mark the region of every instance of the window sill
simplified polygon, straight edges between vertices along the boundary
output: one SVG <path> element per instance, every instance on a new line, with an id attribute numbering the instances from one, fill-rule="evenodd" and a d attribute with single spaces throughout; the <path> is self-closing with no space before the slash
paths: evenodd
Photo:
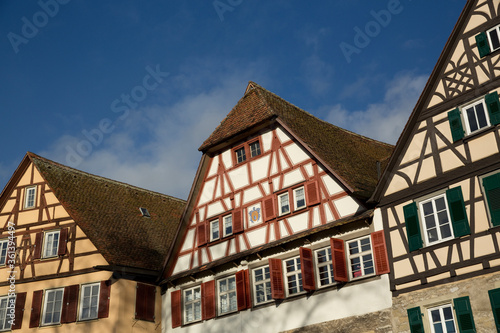
<path id="1" fill-rule="evenodd" d="M 467 135 L 464 135 L 464 139 L 463 137 L 462 140 L 464 143 L 469 141 L 487 134 L 494 131 L 495 130 L 497 126 L 495 125 L 490 125 L 490 126 L 483 128 L 472 133 Z"/>

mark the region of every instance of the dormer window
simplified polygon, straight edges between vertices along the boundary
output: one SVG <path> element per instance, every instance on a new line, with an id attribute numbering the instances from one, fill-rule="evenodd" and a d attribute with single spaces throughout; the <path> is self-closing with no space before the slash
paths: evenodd
<path id="1" fill-rule="evenodd" d="M 147 208 L 140 207 L 140 209 L 139 207 L 141 213 L 143 217 L 150 217 L 150 214 Z"/>

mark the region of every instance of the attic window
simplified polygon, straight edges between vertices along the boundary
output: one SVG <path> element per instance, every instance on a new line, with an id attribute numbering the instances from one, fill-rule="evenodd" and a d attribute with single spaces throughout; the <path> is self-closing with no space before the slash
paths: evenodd
<path id="1" fill-rule="evenodd" d="M 149 212 L 146 208 L 141 207 L 139 208 L 143 217 L 150 217 L 150 213 Z"/>

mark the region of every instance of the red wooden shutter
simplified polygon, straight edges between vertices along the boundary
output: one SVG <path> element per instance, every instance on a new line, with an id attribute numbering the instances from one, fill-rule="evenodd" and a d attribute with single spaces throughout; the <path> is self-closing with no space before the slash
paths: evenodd
<path id="1" fill-rule="evenodd" d="M 316 181 L 311 181 L 305 184 L 305 189 L 307 204 L 307 206 L 309 206 L 317 204 L 320 202 L 320 198 L 318 186 L 318 182 Z"/>
<path id="2" fill-rule="evenodd" d="M 236 210 L 238 211 L 234 211 L 232 215 L 233 231 L 234 234 L 244 231 L 242 211 L 240 210 Z"/>
<path id="3" fill-rule="evenodd" d="M 268 197 L 263 200 L 263 209 L 264 221 L 268 221 L 275 218 L 276 216 L 274 197 L 273 195 Z"/>
<path id="4" fill-rule="evenodd" d="M 299 251 L 300 253 L 300 258 L 302 277 L 303 289 L 309 291 L 315 290 L 315 278 L 314 273 L 313 254 L 311 249 L 300 247 Z"/>
<path id="5" fill-rule="evenodd" d="M 207 320 L 215 317 L 216 313 L 215 312 L 216 308 L 215 303 L 215 281 L 214 280 L 202 283 L 201 287 L 202 299 L 202 319 Z"/>
<path id="6" fill-rule="evenodd" d="M 334 280 L 341 282 L 348 282 L 348 272 L 346 262 L 344 246 L 344 240 L 331 238 L 330 241 L 331 245 L 332 257 L 332 261 L 334 272 Z"/>
<path id="7" fill-rule="evenodd" d="M 269 259 L 270 274 L 271 282 L 271 290 L 273 299 L 284 299 L 285 295 L 283 279 L 282 268 L 282 264 L 280 259 Z"/>
<path id="8" fill-rule="evenodd" d="M 43 294 L 43 290 L 33 291 L 32 304 L 32 306 L 30 320 L 29 328 L 31 328 L 38 327 L 40 323 L 40 319 L 42 303 Z"/>
<path id="9" fill-rule="evenodd" d="M 205 222 L 201 222 L 203 223 L 198 224 L 197 228 L 198 246 L 199 247 L 207 243 L 206 227 L 206 223 Z"/>
<path id="10" fill-rule="evenodd" d="M 182 308 L 181 303 L 182 305 L 181 297 L 182 299 L 182 294 L 181 290 L 176 290 L 171 293 L 171 308 L 172 324 L 172 328 L 180 327 L 182 324 Z"/>
<path id="11" fill-rule="evenodd" d="M 109 280 L 105 281 L 101 281 L 100 286 L 99 304 L 98 309 L 98 318 L 107 318 L 109 315 L 110 293 L 111 286 L 111 282 L 112 281 Z"/>
<path id="12" fill-rule="evenodd" d="M 62 308 L 61 317 L 61 323 L 67 323 L 76 322 L 77 317 L 78 301 L 79 285 L 71 285 L 73 286 L 68 286 L 64 288 L 64 292 Z"/>
<path id="13" fill-rule="evenodd" d="M 250 279 L 249 270 L 247 269 L 243 271 L 245 272 L 244 276 L 245 278 L 246 294 L 246 300 L 247 308 L 251 308 L 251 292 Z"/>
<path id="14" fill-rule="evenodd" d="M 58 250 L 58 255 L 61 256 L 66 254 L 67 247 L 68 233 L 68 228 L 62 228 L 60 232 Z"/>
<path id="15" fill-rule="evenodd" d="M 155 291 L 156 287 L 151 285 L 141 284 L 143 283 L 137 283 L 136 296 L 136 308 L 135 319 L 142 320 L 150 321 L 154 321 L 155 315 L 154 317 L 155 299 Z"/>
<path id="16" fill-rule="evenodd" d="M 24 312 L 24 308 L 26 300 L 27 293 L 25 291 L 24 293 L 20 293 L 16 294 L 15 305 L 15 319 L 14 323 L 11 327 L 12 331 L 13 330 L 21 329 L 22 325 L 23 318 Z"/>
<path id="17" fill-rule="evenodd" d="M 386 247 L 385 237 L 383 231 L 378 231 L 371 234 L 373 250 L 375 265 L 377 275 L 385 274 L 390 272 L 389 262 Z"/>
<path id="18" fill-rule="evenodd" d="M 243 270 L 237 272 L 235 277 L 236 279 L 236 285 L 237 303 L 238 311 L 239 311 L 247 309 L 246 296 L 246 295 L 245 272 Z"/>
<path id="19" fill-rule="evenodd" d="M 41 257 L 42 251 L 43 233 L 44 232 L 39 232 L 41 233 L 37 233 L 35 239 L 35 246 L 34 250 L 33 259 L 40 259 Z"/>

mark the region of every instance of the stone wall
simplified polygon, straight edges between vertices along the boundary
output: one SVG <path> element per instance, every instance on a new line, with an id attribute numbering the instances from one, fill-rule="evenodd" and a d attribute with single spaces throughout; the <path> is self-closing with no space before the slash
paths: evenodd
<path id="1" fill-rule="evenodd" d="M 391 320 L 391 309 L 381 311 L 359 316 L 355 316 L 321 323 L 283 332 L 281 333 L 349 333 L 353 332 L 360 333 L 392 333 Z"/>
<path id="2" fill-rule="evenodd" d="M 394 332 L 403 333 L 410 333 L 409 324 L 407 314 L 407 309 L 419 306 L 422 313 L 426 332 L 431 332 L 428 317 L 427 308 L 447 303 L 451 303 L 454 298 L 468 296 L 470 300 L 472 311 L 477 332 L 496 332 L 495 324 L 489 298 L 488 291 L 493 289 L 500 288 L 500 273 L 496 272 L 465 280 L 456 282 L 452 282 L 441 285 L 403 294 L 393 298 L 392 325 Z"/>

